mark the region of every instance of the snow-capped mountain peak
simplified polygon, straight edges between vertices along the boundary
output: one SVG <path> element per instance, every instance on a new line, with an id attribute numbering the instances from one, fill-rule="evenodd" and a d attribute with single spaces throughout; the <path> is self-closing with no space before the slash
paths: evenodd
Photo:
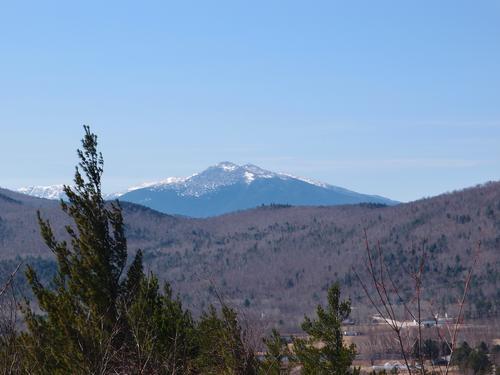
<path id="1" fill-rule="evenodd" d="M 147 182 L 129 188 L 123 191 L 107 195 L 106 198 L 110 199 L 114 199 L 136 190 L 145 189 L 149 189 L 157 192 L 169 190 L 174 190 L 179 196 L 189 196 L 198 197 L 224 186 L 228 186 L 240 183 L 250 184 L 257 179 L 264 178 L 273 178 L 288 179 L 293 177 L 283 174 L 272 172 L 251 164 L 246 164 L 241 166 L 228 161 L 224 161 L 210 167 L 199 173 L 186 177 L 170 177 L 159 181 Z"/>
<path id="2" fill-rule="evenodd" d="M 17 190 L 18 192 L 32 196 L 48 199 L 61 199 L 65 197 L 64 188 L 64 184 L 56 184 L 58 185 L 42 186 L 34 186 L 22 187 Z"/>
<path id="3" fill-rule="evenodd" d="M 205 217 L 258 206 L 265 204 L 320 205 L 352 204 L 366 202 L 389 204 L 397 203 L 384 198 L 359 193 L 331 185 L 283 173 L 272 172 L 252 164 L 239 165 L 225 161 L 212 166 L 199 173 L 183 179 L 169 179 L 150 184 L 147 188 L 135 189 L 123 195 L 120 199 L 131 202 L 142 204 L 159 211 L 197 217 Z"/>
<path id="4" fill-rule="evenodd" d="M 213 167 L 218 168 L 225 170 L 223 171 L 233 171 L 239 167 L 239 166 L 231 162 L 229 162 L 225 161 L 225 162 L 218 163 L 216 166 Z"/>

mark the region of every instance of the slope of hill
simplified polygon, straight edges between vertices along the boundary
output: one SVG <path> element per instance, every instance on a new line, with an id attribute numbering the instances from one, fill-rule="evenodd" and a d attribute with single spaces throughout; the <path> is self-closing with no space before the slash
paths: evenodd
<path id="1" fill-rule="evenodd" d="M 213 291 L 216 287 L 227 300 L 254 316 L 290 327 L 296 326 L 305 313 L 311 312 L 317 303 L 324 300 L 324 294 L 329 283 L 340 279 L 344 291 L 353 298 L 355 319 L 366 304 L 352 269 L 363 272 L 363 229 L 366 228 L 371 241 L 380 243 L 392 273 L 402 282 L 408 281 L 400 267 L 412 268 L 415 263 L 416 249 L 424 243 L 428 256 L 425 293 L 442 310 L 446 310 L 455 300 L 477 241 L 482 240 L 482 250 L 470 297 L 471 304 L 467 311 L 472 314 L 491 314 L 500 312 L 500 183 L 496 182 L 411 203 L 389 207 L 373 204 L 330 207 L 294 207 L 275 205 L 204 219 L 193 219 L 168 216 L 138 205 L 123 203 L 130 252 L 139 247 L 144 249 L 147 266 L 171 282 L 187 304 L 200 308 L 214 301 Z M 3 259 L 12 259 L 15 255 L 51 257 L 41 243 L 36 225 L 35 212 L 38 208 L 50 218 L 55 228 L 62 228 L 65 218 L 54 201 L 33 198 L 0 189 L 0 254 Z"/>

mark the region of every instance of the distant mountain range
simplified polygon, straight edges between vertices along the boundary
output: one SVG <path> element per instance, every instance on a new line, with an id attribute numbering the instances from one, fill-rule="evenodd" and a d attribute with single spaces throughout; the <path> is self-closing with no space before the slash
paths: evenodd
<path id="1" fill-rule="evenodd" d="M 45 186 L 34 186 L 24 187 L 17 189 L 17 192 L 29 195 L 35 197 L 49 199 L 54 199 L 59 200 L 65 196 L 63 189 L 64 185 L 62 183 L 57 185 Z"/>
<path id="2" fill-rule="evenodd" d="M 174 214 L 195 217 L 208 217 L 270 204 L 288 204 L 296 206 L 313 205 L 331 206 L 336 205 L 364 203 L 375 203 L 389 205 L 397 204 L 398 202 L 379 196 L 362 194 L 339 187 L 282 173 L 272 172 L 250 164 L 240 166 L 230 162 L 222 162 L 190 177 L 182 178 L 171 177 L 161 181 L 143 184 L 129 189 L 125 192 L 110 194 L 105 198 L 110 199 L 120 198 L 120 200 L 140 204 L 164 213 Z M 65 197 L 61 185 L 45 187 L 32 187 L 20 189 L 17 191 L 34 196 L 51 199 L 59 199 Z"/>

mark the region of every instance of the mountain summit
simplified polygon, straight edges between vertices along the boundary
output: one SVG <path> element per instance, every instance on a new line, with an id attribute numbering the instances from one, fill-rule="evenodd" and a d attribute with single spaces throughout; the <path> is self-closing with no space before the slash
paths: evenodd
<path id="1" fill-rule="evenodd" d="M 162 212 L 197 217 L 208 217 L 267 204 L 316 205 L 334 205 L 364 203 L 378 203 L 392 205 L 397 202 L 378 196 L 361 194 L 342 188 L 282 173 L 272 172 L 251 164 L 239 165 L 229 162 L 222 162 L 201 172 L 185 178 L 169 178 L 158 182 L 148 183 L 135 187 L 129 188 L 127 192 L 117 194 L 113 196 L 122 200 L 144 205 Z"/>
<path id="2" fill-rule="evenodd" d="M 229 162 L 222 162 L 214 166 L 212 166 L 201 172 L 185 178 L 175 177 L 170 177 L 164 180 L 157 182 L 146 183 L 138 186 L 129 188 L 127 192 L 114 194 L 117 198 L 133 191 L 146 188 L 154 191 L 169 190 L 176 190 L 180 196 L 192 196 L 199 197 L 203 195 L 208 194 L 222 187 L 238 184 L 240 183 L 248 185 L 258 179 L 270 179 L 275 178 L 283 180 L 295 179 L 307 182 L 319 186 L 326 187 L 329 185 L 319 183 L 285 174 L 272 172 L 251 164 L 247 164 L 242 166 Z"/>

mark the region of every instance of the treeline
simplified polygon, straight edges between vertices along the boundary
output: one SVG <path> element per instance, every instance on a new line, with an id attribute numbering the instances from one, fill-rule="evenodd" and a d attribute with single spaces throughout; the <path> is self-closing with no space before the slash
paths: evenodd
<path id="1" fill-rule="evenodd" d="M 26 275 L 35 305 L 27 298 L 21 301 L 10 299 L 8 303 L 2 303 L 3 312 L 0 324 L 0 373 L 5 374 L 219 374 L 286 374 L 297 364 L 301 364 L 303 374 L 343 374 L 360 372 L 351 368 L 355 353 L 355 346 L 344 347 L 341 331 L 341 322 L 348 317 L 351 309 L 350 301 L 340 301 L 340 288 L 336 283 L 328 290 L 328 303 L 326 307 L 318 307 L 316 320 L 306 318 L 302 327 L 309 335 L 309 339 L 294 339 L 291 352 L 276 330 L 264 341 L 268 352 L 259 359 L 250 340 L 249 332 L 243 325 L 234 309 L 225 304 L 221 297 L 219 308 L 212 306 L 196 319 L 174 294 L 168 282 L 162 285 L 154 274 L 144 272 L 142 252 L 138 251 L 127 268 L 127 242 L 121 207 L 116 203 L 109 206 L 103 199 L 101 191 L 103 160 L 97 149 L 97 137 L 86 127 L 81 149 L 77 151 L 81 162 L 76 169 L 73 188 L 65 187 L 68 202 L 61 202 L 61 208 L 70 217 L 72 224 L 65 227 L 69 240 L 58 240 L 49 221 L 37 214 L 43 240 L 57 260 L 57 267 L 50 282 L 36 269 L 28 264 Z M 22 319 L 20 328 L 16 320 L 18 307 Z M 1 298 L 7 297 L 7 284 L 0 294 Z M 320 348 L 312 344 L 320 341 L 324 344 Z"/>

